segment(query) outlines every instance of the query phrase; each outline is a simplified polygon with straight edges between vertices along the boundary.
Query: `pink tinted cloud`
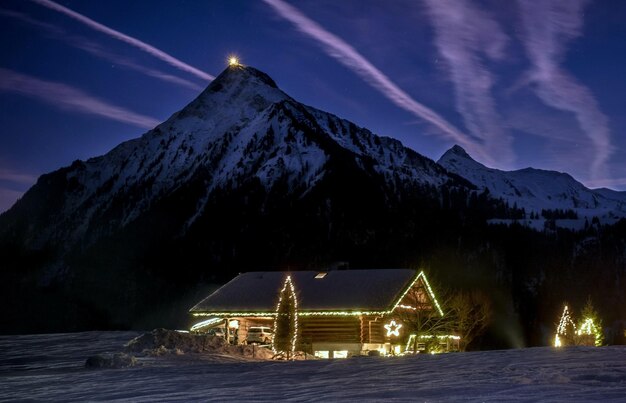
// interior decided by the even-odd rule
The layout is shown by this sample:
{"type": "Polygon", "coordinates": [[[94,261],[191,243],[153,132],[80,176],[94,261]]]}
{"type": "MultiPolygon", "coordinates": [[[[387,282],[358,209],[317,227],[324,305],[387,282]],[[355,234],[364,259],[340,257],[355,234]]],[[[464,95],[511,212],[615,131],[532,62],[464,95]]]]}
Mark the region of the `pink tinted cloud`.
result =
{"type": "Polygon", "coordinates": [[[125,34],[102,24],[59,4],[49,0],[30,0],[36,3],[43,6],[61,13],[95,30],[103,33],[115,39],[119,40],[137,48],[181,70],[194,75],[201,79],[209,81],[214,79],[214,76],[206,73],[180,60],[161,50],[138,39],[125,34]]]}
{"type": "Polygon", "coordinates": [[[37,99],[55,107],[79,113],[94,115],[144,128],[152,128],[160,123],[157,119],[136,113],[121,107],[113,105],[85,93],[80,90],[65,84],[43,80],[6,69],[0,67],[0,91],[11,92],[37,99]]]}
{"type": "Polygon", "coordinates": [[[463,118],[466,126],[474,138],[480,141],[489,155],[500,164],[508,165],[514,161],[514,155],[511,146],[512,139],[508,132],[504,129],[491,92],[495,79],[484,63],[486,59],[498,61],[504,58],[508,38],[494,18],[486,12],[478,8],[476,4],[465,0],[425,0],[426,9],[435,31],[435,45],[440,55],[446,62],[450,78],[454,85],[456,98],[456,108],[463,118]]]}
{"type": "Polygon", "coordinates": [[[0,168],[0,181],[7,181],[17,183],[23,185],[30,185],[34,184],[37,178],[33,175],[25,173],[16,172],[11,170],[0,168]]]}
{"type": "Polygon", "coordinates": [[[329,32],[306,16],[297,9],[281,0],[264,0],[264,2],[273,8],[280,16],[293,24],[297,30],[316,41],[326,53],[354,72],[370,85],[399,107],[428,122],[440,130],[445,137],[454,141],[467,148],[469,152],[481,159],[491,160],[480,145],[458,129],[434,111],[414,99],[350,45],[337,36],[329,32]]]}
{"type": "Polygon", "coordinates": [[[592,142],[594,150],[590,168],[591,181],[598,181],[608,177],[608,160],[613,151],[608,119],[601,111],[591,91],[573,76],[560,66],[565,56],[568,43],[582,34],[585,0],[570,0],[566,1],[552,0],[518,0],[521,16],[523,30],[522,41],[532,65],[529,75],[529,81],[536,94],[545,104],[557,109],[573,113],[581,129],[592,142]]]}

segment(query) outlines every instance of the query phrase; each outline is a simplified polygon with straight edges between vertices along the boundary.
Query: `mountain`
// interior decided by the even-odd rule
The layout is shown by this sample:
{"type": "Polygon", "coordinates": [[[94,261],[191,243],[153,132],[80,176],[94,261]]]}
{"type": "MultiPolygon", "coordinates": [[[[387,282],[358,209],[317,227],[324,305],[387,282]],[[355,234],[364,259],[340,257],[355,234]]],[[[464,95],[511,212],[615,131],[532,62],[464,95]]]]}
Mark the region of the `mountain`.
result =
{"type": "Polygon", "coordinates": [[[488,225],[491,217],[512,217],[521,211],[511,207],[575,209],[618,214],[624,200],[621,192],[585,189],[568,175],[530,169],[509,173],[489,169],[475,162],[458,146],[447,152],[438,164],[390,138],[380,137],[348,121],[300,103],[281,91],[269,76],[251,67],[230,66],[187,106],[139,138],[122,143],[106,154],[43,175],[12,208],[0,216],[0,333],[63,332],[79,330],[172,327],[188,327],[187,309],[217,287],[244,271],[290,270],[327,268],[346,261],[353,268],[424,268],[442,291],[455,289],[478,290],[488,295],[494,305],[494,332],[484,344],[499,347],[542,344],[545,331],[561,313],[563,300],[581,304],[591,294],[607,324],[625,316],[626,219],[612,226],[592,225],[578,231],[537,231],[521,226],[488,225]]]}
{"type": "Polygon", "coordinates": [[[103,156],[84,161],[76,161],[71,166],[41,177],[37,183],[1,220],[2,233],[17,232],[31,246],[38,247],[51,243],[67,247],[79,242],[89,244],[135,221],[160,201],[192,183],[197,186],[196,194],[182,206],[177,233],[184,234],[204,213],[211,195],[216,189],[239,187],[253,183],[269,193],[283,183],[285,191],[301,198],[334,170],[348,168],[366,176],[379,178],[382,186],[393,189],[410,184],[439,186],[458,180],[432,161],[405,147],[397,140],[379,136],[335,116],[298,103],[280,90],[269,76],[251,67],[230,66],[193,101],[166,121],[137,139],[125,142],[103,156]]]}
{"type": "Polygon", "coordinates": [[[268,75],[251,67],[229,66],[189,105],[140,137],[121,144],[103,156],[77,162],[41,177],[12,208],[0,216],[0,254],[6,264],[2,271],[8,291],[20,302],[27,296],[38,302],[48,292],[47,315],[42,315],[36,302],[19,307],[14,303],[13,321],[19,322],[25,309],[46,323],[42,328],[58,328],[89,319],[110,326],[129,326],[151,310],[165,309],[199,283],[223,282],[239,271],[272,268],[322,266],[341,259],[363,267],[398,266],[433,242],[429,234],[443,222],[472,219],[444,212],[440,206],[444,187],[447,206],[463,205],[471,184],[392,138],[380,137],[348,121],[299,103],[280,90],[268,75]],[[62,319],[56,311],[67,311],[62,319]]]}
{"type": "Polygon", "coordinates": [[[620,218],[626,217],[626,192],[618,192],[607,189],[599,189],[593,190],[586,187],[566,173],[531,168],[527,168],[513,171],[504,171],[487,167],[474,160],[462,147],[455,145],[443,154],[437,163],[449,171],[458,174],[482,190],[487,189],[492,197],[501,198],[510,205],[523,209],[529,214],[533,212],[539,214],[544,210],[572,210],[582,221],[586,218],[598,217],[602,223],[614,223],[620,218]]]}

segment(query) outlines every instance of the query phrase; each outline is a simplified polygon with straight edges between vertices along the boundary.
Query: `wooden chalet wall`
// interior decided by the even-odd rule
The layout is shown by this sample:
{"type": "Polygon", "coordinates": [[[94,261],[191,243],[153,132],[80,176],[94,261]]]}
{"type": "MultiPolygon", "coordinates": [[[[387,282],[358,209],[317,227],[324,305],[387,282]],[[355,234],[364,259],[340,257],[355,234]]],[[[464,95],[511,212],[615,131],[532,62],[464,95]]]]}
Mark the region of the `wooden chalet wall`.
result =
{"type": "Polygon", "coordinates": [[[361,336],[362,343],[385,343],[385,337],[384,322],[382,316],[361,316],[362,329],[361,336]]]}
{"type": "Polygon", "coordinates": [[[359,317],[353,316],[299,316],[300,338],[300,342],[305,349],[313,343],[321,343],[325,342],[340,343],[361,343],[361,330],[359,317]]]}
{"type": "Polygon", "coordinates": [[[414,310],[429,311],[435,309],[434,305],[424,283],[424,281],[421,277],[407,292],[403,299],[399,303],[395,311],[402,310],[414,310]]]}

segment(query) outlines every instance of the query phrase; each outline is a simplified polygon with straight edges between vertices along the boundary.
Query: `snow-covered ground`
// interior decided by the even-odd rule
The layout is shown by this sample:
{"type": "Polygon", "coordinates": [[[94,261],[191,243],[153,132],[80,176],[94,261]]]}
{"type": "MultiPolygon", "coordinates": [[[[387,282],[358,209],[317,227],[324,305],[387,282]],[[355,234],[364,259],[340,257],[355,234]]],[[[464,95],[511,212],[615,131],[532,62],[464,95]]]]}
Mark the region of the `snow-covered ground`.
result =
{"type": "Polygon", "coordinates": [[[212,356],[193,354],[140,358],[138,366],[121,369],[85,369],[86,357],[97,353],[121,351],[123,345],[138,334],[131,332],[85,332],[87,333],[14,336],[0,336],[0,400],[105,401],[270,401],[274,400],[309,401],[330,401],[343,400],[376,401],[392,400],[411,401],[626,401],[626,346],[596,348],[582,347],[558,349],[540,348],[386,358],[376,357],[290,362],[260,361],[217,355],[212,356]]]}

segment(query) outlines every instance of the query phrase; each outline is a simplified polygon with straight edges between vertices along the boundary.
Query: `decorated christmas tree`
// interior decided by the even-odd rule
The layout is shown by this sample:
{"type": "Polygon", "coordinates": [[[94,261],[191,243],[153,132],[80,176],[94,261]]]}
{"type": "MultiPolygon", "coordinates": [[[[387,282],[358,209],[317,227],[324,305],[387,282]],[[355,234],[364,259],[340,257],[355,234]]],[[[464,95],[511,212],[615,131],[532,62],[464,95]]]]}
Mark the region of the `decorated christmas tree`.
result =
{"type": "Polygon", "coordinates": [[[298,304],[294,286],[290,276],[287,276],[283,284],[283,286],[279,294],[279,299],[276,310],[276,314],[274,328],[273,349],[276,356],[288,359],[293,359],[296,348],[298,336],[298,304]]]}
{"type": "Polygon", "coordinates": [[[603,342],[603,337],[601,321],[597,312],[594,307],[590,297],[587,300],[586,304],[581,313],[581,321],[579,324],[577,334],[581,340],[580,344],[601,346],[603,342]]]}

